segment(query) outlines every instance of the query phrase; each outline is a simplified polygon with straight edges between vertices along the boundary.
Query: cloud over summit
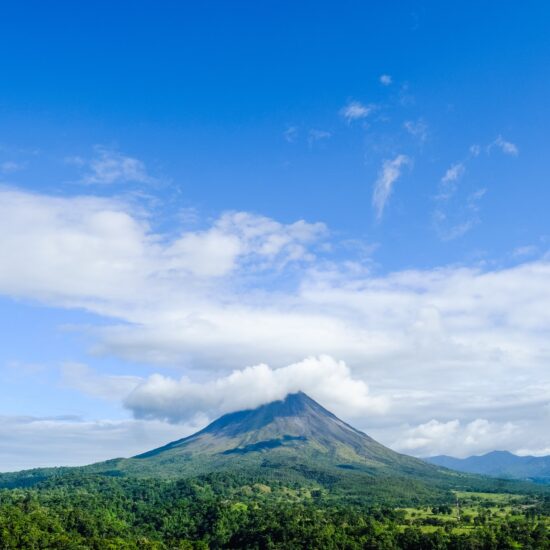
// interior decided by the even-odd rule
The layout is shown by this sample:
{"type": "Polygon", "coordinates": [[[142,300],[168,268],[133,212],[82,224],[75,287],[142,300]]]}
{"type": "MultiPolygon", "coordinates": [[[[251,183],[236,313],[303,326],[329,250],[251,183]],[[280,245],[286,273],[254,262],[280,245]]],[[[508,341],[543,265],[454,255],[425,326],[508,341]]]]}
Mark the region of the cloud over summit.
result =
{"type": "Polygon", "coordinates": [[[337,361],[330,356],[309,357],[302,361],[277,369],[262,364],[234,371],[230,374],[204,383],[191,382],[186,376],[178,380],[158,374],[153,375],[135,388],[125,400],[125,406],[131,410],[137,418],[168,420],[172,422],[188,421],[200,414],[212,419],[224,413],[253,408],[263,404],[282,399],[288,394],[303,391],[330,408],[336,408],[354,417],[371,413],[381,413],[388,408],[388,399],[370,396],[368,385],[363,381],[353,378],[349,368],[341,361],[337,361]]]}

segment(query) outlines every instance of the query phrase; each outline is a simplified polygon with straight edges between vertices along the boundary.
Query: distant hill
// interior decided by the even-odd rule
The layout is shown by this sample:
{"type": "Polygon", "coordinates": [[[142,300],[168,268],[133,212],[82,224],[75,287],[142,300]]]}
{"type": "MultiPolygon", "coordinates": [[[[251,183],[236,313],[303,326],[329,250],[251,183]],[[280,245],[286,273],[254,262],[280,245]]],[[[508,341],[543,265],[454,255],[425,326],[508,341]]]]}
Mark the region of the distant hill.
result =
{"type": "Polygon", "coordinates": [[[39,469],[0,475],[0,487],[21,487],[54,482],[60,478],[87,476],[173,480],[209,476],[228,476],[241,482],[281,482],[298,486],[323,487],[332,493],[363,501],[414,503],[449,499],[451,489],[465,489],[499,491],[531,490],[529,486],[504,482],[457,472],[393,451],[341,420],[303,393],[299,392],[252,410],[246,410],[225,415],[195,434],[131,458],[119,458],[78,468],[59,468],[39,469]]]}
{"type": "Polygon", "coordinates": [[[550,456],[537,457],[531,456],[518,456],[506,451],[494,451],[483,455],[470,457],[462,459],[444,455],[429,457],[424,460],[430,463],[459,471],[503,478],[527,480],[543,483],[550,484],[550,456]]]}

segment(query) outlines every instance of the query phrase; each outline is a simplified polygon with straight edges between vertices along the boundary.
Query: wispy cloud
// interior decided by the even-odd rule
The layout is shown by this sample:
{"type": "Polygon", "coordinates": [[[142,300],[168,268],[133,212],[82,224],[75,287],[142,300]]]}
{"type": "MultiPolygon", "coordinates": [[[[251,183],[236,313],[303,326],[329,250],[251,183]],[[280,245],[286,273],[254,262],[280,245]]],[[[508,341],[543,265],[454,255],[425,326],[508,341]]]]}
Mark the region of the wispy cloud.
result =
{"type": "Polygon", "coordinates": [[[403,126],[408,133],[422,142],[426,141],[428,134],[428,125],[423,119],[419,119],[415,121],[409,120],[404,122],[403,126]]]}
{"type": "Polygon", "coordinates": [[[392,84],[393,80],[390,74],[382,74],[379,79],[381,84],[385,85],[383,86],[388,86],[392,84]]]}
{"type": "Polygon", "coordinates": [[[451,167],[447,169],[444,175],[441,180],[443,184],[447,184],[452,182],[456,182],[465,172],[465,167],[463,163],[455,163],[451,167]]]}
{"type": "Polygon", "coordinates": [[[295,126],[289,126],[283,133],[283,138],[289,143],[294,143],[296,140],[298,136],[298,128],[295,126]]]}
{"type": "Polygon", "coordinates": [[[519,148],[513,143],[504,139],[500,134],[487,148],[489,153],[493,148],[497,148],[501,150],[504,154],[512,156],[517,156],[519,153],[519,148]]]}
{"type": "Polygon", "coordinates": [[[80,181],[85,184],[92,184],[107,185],[123,183],[138,183],[149,184],[158,181],[149,174],[144,163],[138,159],[121,153],[115,150],[99,146],[94,147],[95,154],[92,158],[88,159],[81,157],[72,157],[65,159],[68,163],[81,167],[84,171],[80,181]]]}
{"type": "Polygon", "coordinates": [[[448,218],[447,214],[441,210],[437,209],[434,213],[434,219],[439,237],[443,241],[450,241],[463,236],[474,227],[478,220],[470,219],[445,227],[445,223],[447,222],[448,218]]]}
{"type": "Polygon", "coordinates": [[[480,188],[475,191],[469,195],[467,201],[468,205],[471,210],[475,211],[479,208],[478,204],[481,199],[485,196],[487,192],[487,188],[480,188]]]}
{"type": "Polygon", "coordinates": [[[455,194],[457,187],[457,183],[464,174],[466,170],[464,162],[459,162],[450,166],[442,177],[440,181],[438,194],[436,198],[439,200],[448,200],[455,194]]]}
{"type": "Polygon", "coordinates": [[[19,163],[12,161],[5,161],[1,163],[0,164],[0,173],[5,174],[9,174],[22,170],[24,166],[20,163],[19,163]]]}
{"type": "Polygon", "coordinates": [[[381,219],[386,205],[391,195],[395,183],[401,175],[403,167],[411,164],[411,160],[407,155],[400,154],[393,159],[384,161],[374,186],[372,201],[376,213],[377,219],[381,219]]]}
{"type": "Polygon", "coordinates": [[[469,152],[472,157],[474,157],[474,158],[479,156],[481,152],[481,149],[480,145],[476,144],[472,144],[469,149],[469,152]]]}
{"type": "Polygon", "coordinates": [[[439,236],[443,241],[449,241],[463,236],[480,222],[479,214],[480,208],[480,201],[485,196],[487,189],[481,188],[468,195],[463,206],[459,211],[458,216],[461,221],[456,221],[457,215],[453,216],[456,222],[452,223],[447,214],[440,208],[435,210],[434,218],[439,236]]]}
{"type": "Polygon", "coordinates": [[[332,133],[327,131],[316,129],[311,129],[308,133],[308,143],[310,147],[314,145],[317,142],[325,140],[331,137],[332,133]]]}
{"type": "Polygon", "coordinates": [[[463,160],[454,163],[449,166],[439,181],[437,194],[434,198],[437,203],[432,215],[434,227],[441,241],[449,241],[461,237],[467,233],[480,222],[480,203],[487,192],[486,188],[469,189],[461,182],[467,171],[467,167],[485,151],[488,155],[493,147],[499,147],[507,150],[510,155],[516,146],[504,141],[500,136],[495,141],[483,148],[478,144],[472,144],[463,160]]]}
{"type": "Polygon", "coordinates": [[[481,201],[487,192],[487,188],[479,188],[472,191],[467,195],[459,193],[459,182],[464,176],[468,165],[484,151],[488,156],[495,147],[507,155],[516,156],[520,153],[516,145],[504,139],[500,134],[493,142],[483,148],[478,144],[471,144],[464,160],[452,164],[445,172],[438,183],[438,192],[435,197],[436,205],[432,215],[434,227],[441,240],[447,241],[462,237],[481,221],[479,215],[481,201]]]}
{"type": "Polygon", "coordinates": [[[437,205],[433,213],[433,221],[439,238],[443,241],[453,240],[463,236],[479,223],[479,204],[486,192],[486,188],[480,188],[470,193],[467,197],[457,204],[458,183],[466,172],[466,162],[458,162],[453,164],[446,170],[439,183],[438,193],[435,197],[437,205]]]}
{"type": "Polygon", "coordinates": [[[341,116],[345,118],[348,123],[368,117],[375,109],[375,105],[371,104],[366,105],[358,101],[351,101],[340,110],[341,116]]]}

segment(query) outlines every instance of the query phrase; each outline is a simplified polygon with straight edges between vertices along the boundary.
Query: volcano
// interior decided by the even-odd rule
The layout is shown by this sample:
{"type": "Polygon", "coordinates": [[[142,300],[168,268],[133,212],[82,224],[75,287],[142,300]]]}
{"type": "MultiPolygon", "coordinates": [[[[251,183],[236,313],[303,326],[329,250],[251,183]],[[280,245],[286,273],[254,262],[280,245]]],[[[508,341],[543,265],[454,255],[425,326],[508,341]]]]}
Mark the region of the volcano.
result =
{"type": "Polygon", "coordinates": [[[180,461],[182,469],[195,458],[200,458],[204,470],[209,470],[211,465],[217,469],[224,466],[232,466],[244,459],[264,462],[271,459],[292,459],[296,463],[301,456],[309,462],[317,461],[346,469],[359,468],[377,470],[400,470],[407,468],[411,471],[428,472],[434,469],[422,461],[393,451],[338,418],[304,393],[288,394],[285,399],[260,406],[255,409],[226,414],[195,434],[142,454],[130,459],[143,463],[167,464],[180,461]]]}
{"type": "MultiPolygon", "coordinates": [[[[450,497],[450,489],[493,490],[510,490],[513,483],[457,472],[393,451],[340,419],[301,391],[257,408],[226,414],[192,435],[130,458],[120,458],[76,468],[47,468],[0,475],[0,487],[14,487],[29,486],[69,476],[100,476],[173,480],[217,476],[238,483],[282,483],[286,485],[326,489],[333,495],[337,494],[366,501],[412,503],[450,497]]],[[[513,485],[514,491],[521,488],[513,485]]]]}
{"type": "Polygon", "coordinates": [[[302,392],[287,395],[284,399],[250,409],[224,415],[195,434],[128,459],[118,459],[90,466],[95,471],[108,471],[115,475],[137,475],[141,477],[161,477],[168,478],[189,477],[224,472],[255,477],[259,479],[279,479],[297,481],[320,481],[331,484],[348,483],[361,485],[365,480],[401,479],[411,487],[414,481],[445,478],[441,468],[412,457],[395,452],[340,419],[302,392]]]}

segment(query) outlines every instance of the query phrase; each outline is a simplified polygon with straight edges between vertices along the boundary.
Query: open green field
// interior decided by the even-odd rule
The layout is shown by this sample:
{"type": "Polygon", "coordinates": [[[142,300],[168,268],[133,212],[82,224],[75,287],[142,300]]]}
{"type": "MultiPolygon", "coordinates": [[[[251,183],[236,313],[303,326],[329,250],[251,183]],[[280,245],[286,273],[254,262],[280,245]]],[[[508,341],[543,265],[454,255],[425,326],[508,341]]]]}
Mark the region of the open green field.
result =
{"type": "Polygon", "coordinates": [[[412,526],[418,528],[425,533],[432,533],[442,529],[447,533],[458,534],[474,533],[480,527],[491,529],[504,524],[517,526],[524,522],[531,522],[543,526],[546,530],[550,529],[550,519],[549,510],[545,508],[545,500],[540,497],[515,494],[454,491],[456,499],[455,504],[430,506],[410,507],[398,509],[403,514],[399,523],[402,530],[412,526]]]}

